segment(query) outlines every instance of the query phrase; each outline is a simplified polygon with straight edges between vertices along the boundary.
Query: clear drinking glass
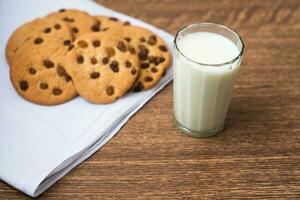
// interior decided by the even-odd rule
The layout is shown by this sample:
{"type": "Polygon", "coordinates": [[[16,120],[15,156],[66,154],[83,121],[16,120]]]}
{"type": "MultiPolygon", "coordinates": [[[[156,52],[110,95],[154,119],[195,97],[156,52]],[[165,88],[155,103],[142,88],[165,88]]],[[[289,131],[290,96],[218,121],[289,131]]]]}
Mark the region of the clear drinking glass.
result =
{"type": "Polygon", "coordinates": [[[177,32],[174,42],[174,112],[177,125],[182,132],[195,137],[208,137],[216,134],[223,129],[237,73],[241,62],[244,49],[244,44],[241,37],[231,29],[221,25],[210,23],[200,23],[187,26],[177,32]],[[195,33],[197,32],[206,32],[219,34],[232,41],[236,46],[239,52],[235,58],[222,63],[215,63],[211,64],[201,63],[191,59],[188,55],[184,55],[180,49],[178,42],[191,33],[195,33]]]}

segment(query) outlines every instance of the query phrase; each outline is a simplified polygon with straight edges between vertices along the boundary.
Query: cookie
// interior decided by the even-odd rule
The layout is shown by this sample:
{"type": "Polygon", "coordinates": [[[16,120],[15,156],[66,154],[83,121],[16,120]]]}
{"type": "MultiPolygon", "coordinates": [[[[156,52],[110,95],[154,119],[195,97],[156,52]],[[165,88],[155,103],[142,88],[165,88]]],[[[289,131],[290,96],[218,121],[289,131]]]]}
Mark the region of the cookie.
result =
{"type": "Polygon", "coordinates": [[[124,26],[130,26],[131,24],[130,22],[126,21],[124,22],[115,17],[99,16],[94,16],[94,17],[99,25],[101,31],[105,31],[104,32],[112,29],[117,28],[124,26]]]}
{"type": "Polygon", "coordinates": [[[34,103],[44,105],[54,105],[63,103],[71,99],[77,95],[76,91],[71,78],[67,73],[65,69],[65,57],[68,52],[69,47],[65,45],[65,40],[57,37],[50,37],[43,34],[30,39],[23,44],[15,54],[10,70],[10,77],[14,87],[20,96],[34,103]]]}
{"type": "Polygon", "coordinates": [[[31,39],[37,37],[35,36],[40,35],[44,38],[45,37],[54,36],[59,37],[71,43],[72,39],[72,36],[68,27],[64,22],[58,19],[50,18],[39,18],[25,24],[20,27],[13,33],[8,41],[6,49],[6,55],[8,63],[11,65],[14,56],[20,47],[27,41],[31,39]]]}
{"type": "Polygon", "coordinates": [[[86,12],[81,11],[73,9],[62,9],[57,12],[49,14],[48,17],[60,19],[67,23],[75,39],[85,34],[93,32],[100,32],[99,25],[95,19],[86,12]]]}
{"type": "Polygon", "coordinates": [[[119,38],[110,34],[106,34],[106,32],[102,32],[98,33],[93,33],[79,37],[74,43],[75,47],[68,53],[66,69],[72,78],[76,89],[80,96],[91,102],[101,104],[110,103],[125,95],[126,92],[131,88],[139,73],[138,60],[136,56],[131,53],[128,46],[123,38],[119,38]]]}
{"type": "Polygon", "coordinates": [[[140,72],[139,76],[135,84],[134,83],[133,91],[137,92],[142,90],[146,90],[151,88],[155,86],[166,72],[166,70],[170,67],[171,57],[166,44],[160,37],[148,30],[140,27],[132,26],[123,26],[123,27],[114,29],[109,32],[114,35],[118,35],[124,38],[129,48],[135,49],[135,52],[139,60],[140,72]]]}

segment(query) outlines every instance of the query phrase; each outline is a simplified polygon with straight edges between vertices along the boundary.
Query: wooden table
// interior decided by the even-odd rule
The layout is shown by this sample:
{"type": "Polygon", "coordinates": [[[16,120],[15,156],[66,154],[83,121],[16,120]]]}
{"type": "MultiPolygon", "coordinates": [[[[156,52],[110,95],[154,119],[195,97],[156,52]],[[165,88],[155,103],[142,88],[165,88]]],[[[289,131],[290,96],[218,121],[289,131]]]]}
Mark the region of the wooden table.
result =
{"type": "MultiPolygon", "coordinates": [[[[206,21],[224,24],[238,31],[245,40],[246,49],[227,119],[225,130],[215,137],[207,139],[196,139],[180,134],[173,122],[172,93],[172,84],[170,84],[133,117],[122,129],[117,136],[89,159],[81,164],[42,195],[40,199],[189,199],[223,199],[246,198],[250,199],[279,198],[300,198],[300,61],[300,0],[255,0],[251,1],[241,0],[214,1],[210,0],[113,0],[99,0],[99,2],[111,8],[149,22],[174,34],[182,26],[189,23],[206,21]]],[[[28,197],[4,183],[0,181],[0,199],[27,199],[28,197]]]]}

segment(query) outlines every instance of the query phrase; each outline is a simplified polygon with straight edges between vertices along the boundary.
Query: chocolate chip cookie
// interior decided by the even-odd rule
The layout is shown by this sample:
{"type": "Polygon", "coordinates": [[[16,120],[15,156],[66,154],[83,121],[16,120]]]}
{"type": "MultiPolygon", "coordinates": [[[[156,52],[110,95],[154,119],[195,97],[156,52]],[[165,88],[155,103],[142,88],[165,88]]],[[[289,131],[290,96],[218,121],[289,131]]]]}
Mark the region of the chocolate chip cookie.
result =
{"type": "Polygon", "coordinates": [[[132,26],[125,26],[117,28],[110,31],[114,35],[118,35],[125,40],[129,50],[132,54],[137,56],[139,60],[140,73],[136,82],[133,87],[133,91],[137,92],[145,89],[145,90],[149,89],[153,87],[158,83],[160,79],[166,72],[170,65],[171,57],[167,47],[164,41],[160,37],[148,30],[140,27],[132,26]]]}
{"type": "Polygon", "coordinates": [[[77,93],[70,77],[65,69],[65,57],[68,51],[69,47],[65,45],[66,40],[56,37],[45,36],[43,33],[27,40],[18,50],[15,55],[10,68],[10,75],[12,83],[17,92],[24,98],[34,103],[45,105],[54,105],[66,102],[76,96],[77,93]]]}
{"type": "Polygon", "coordinates": [[[75,39],[78,37],[91,32],[100,32],[99,25],[96,20],[96,19],[91,16],[86,12],[73,9],[62,9],[57,12],[49,14],[48,17],[51,17],[62,20],[68,25],[75,39]]]}
{"type": "Polygon", "coordinates": [[[123,96],[131,88],[139,73],[138,60],[136,56],[132,54],[128,45],[124,38],[115,36],[104,32],[93,33],[79,37],[74,43],[75,47],[68,53],[66,69],[67,71],[73,79],[75,87],[80,96],[91,102],[102,104],[110,103],[123,96]]]}
{"type": "Polygon", "coordinates": [[[18,50],[25,42],[34,38],[38,35],[42,36],[44,38],[54,36],[64,39],[65,41],[69,41],[71,44],[72,38],[72,36],[68,27],[64,22],[58,19],[50,18],[38,18],[23,25],[17,29],[16,30],[11,36],[7,44],[6,51],[6,55],[8,63],[11,64],[14,56],[18,50]]]}
{"type": "Polygon", "coordinates": [[[110,103],[125,95],[128,91],[132,90],[136,92],[149,89],[156,85],[169,67],[171,57],[166,45],[162,39],[150,31],[143,28],[133,26],[127,21],[122,21],[114,17],[98,16],[93,17],[82,11],[71,9],[62,9],[57,12],[49,14],[47,17],[36,19],[19,27],[9,39],[6,50],[7,59],[10,66],[10,78],[15,89],[23,98],[41,105],[55,105],[63,103],[73,98],[78,94],[90,102],[101,104],[110,103]]]}

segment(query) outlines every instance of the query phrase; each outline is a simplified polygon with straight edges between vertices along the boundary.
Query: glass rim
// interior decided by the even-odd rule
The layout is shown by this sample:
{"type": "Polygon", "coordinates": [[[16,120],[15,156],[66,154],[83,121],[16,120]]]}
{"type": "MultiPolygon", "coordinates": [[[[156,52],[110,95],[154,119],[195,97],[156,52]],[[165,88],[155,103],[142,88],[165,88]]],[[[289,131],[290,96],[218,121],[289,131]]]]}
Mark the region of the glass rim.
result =
{"type": "Polygon", "coordinates": [[[177,31],[174,40],[174,45],[179,53],[188,60],[199,65],[206,66],[214,67],[218,67],[234,63],[235,62],[243,55],[244,51],[245,45],[242,38],[237,32],[232,29],[220,24],[206,22],[202,22],[200,23],[195,23],[187,25],[183,27],[177,31]],[[241,41],[242,47],[238,55],[234,58],[228,61],[222,63],[212,64],[204,63],[196,61],[190,58],[184,54],[182,52],[179,48],[177,44],[177,40],[179,33],[180,33],[185,30],[194,26],[198,26],[200,25],[211,25],[223,28],[224,29],[226,29],[232,33],[241,41]]]}

